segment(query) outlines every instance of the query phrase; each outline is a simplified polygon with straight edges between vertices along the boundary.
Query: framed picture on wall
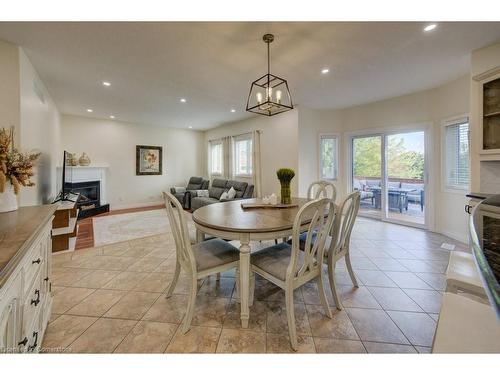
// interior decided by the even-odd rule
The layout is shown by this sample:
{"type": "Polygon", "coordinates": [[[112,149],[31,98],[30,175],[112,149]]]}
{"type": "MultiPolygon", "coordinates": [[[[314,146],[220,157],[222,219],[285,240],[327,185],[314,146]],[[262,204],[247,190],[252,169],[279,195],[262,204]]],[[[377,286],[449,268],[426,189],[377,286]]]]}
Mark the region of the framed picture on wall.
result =
{"type": "Polygon", "coordinates": [[[162,175],[162,146],[154,146],[136,145],[136,175],[162,175]]]}

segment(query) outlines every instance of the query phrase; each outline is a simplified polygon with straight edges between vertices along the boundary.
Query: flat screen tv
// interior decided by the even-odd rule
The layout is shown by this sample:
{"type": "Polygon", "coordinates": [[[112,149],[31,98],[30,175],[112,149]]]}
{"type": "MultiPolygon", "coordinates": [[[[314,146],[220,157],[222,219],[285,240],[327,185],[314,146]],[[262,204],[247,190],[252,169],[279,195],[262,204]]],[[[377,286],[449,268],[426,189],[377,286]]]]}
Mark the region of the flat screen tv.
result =
{"type": "Polygon", "coordinates": [[[71,192],[71,181],[72,183],[70,164],[69,166],[68,160],[70,155],[67,151],[63,151],[63,162],[61,176],[61,190],[58,196],[54,202],[63,201],[70,201],[69,196],[71,192]]]}

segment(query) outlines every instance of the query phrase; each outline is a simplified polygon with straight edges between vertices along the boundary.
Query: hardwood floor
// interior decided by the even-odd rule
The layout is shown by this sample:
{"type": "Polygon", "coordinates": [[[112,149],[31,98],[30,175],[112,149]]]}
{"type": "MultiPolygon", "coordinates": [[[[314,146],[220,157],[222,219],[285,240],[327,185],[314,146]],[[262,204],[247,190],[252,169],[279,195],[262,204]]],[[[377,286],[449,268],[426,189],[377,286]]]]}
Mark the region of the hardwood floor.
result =
{"type": "MultiPolygon", "coordinates": [[[[78,224],[78,232],[76,241],[75,250],[77,250],[92,247],[94,246],[93,223],[93,217],[79,220],[77,224],[78,224]]],[[[164,207],[163,205],[154,205],[156,206],[151,206],[135,208],[118,210],[111,211],[107,213],[101,214],[94,217],[97,217],[115,215],[128,213],[145,211],[157,209],[164,207]]]]}

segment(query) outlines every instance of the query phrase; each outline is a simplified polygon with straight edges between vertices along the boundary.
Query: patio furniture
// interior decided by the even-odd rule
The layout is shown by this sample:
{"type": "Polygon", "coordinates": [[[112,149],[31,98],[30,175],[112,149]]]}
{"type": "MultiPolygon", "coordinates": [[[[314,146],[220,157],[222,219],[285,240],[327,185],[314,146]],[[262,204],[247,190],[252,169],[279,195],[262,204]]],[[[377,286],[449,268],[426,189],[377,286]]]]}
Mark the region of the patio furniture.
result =
{"type": "MultiPolygon", "coordinates": [[[[402,214],[403,210],[408,208],[406,199],[408,194],[409,193],[414,191],[414,189],[392,188],[388,188],[388,207],[393,210],[397,210],[402,214]]],[[[374,194],[374,204],[376,209],[381,209],[381,187],[371,187],[374,194]]]]}
{"type": "Polygon", "coordinates": [[[366,184],[366,180],[360,180],[354,179],[353,185],[353,189],[354,191],[358,191],[360,194],[360,200],[362,201],[366,200],[370,200],[372,205],[374,205],[374,195],[372,191],[370,191],[368,185],[366,184]]]}
{"type": "Polygon", "coordinates": [[[408,207],[408,203],[412,203],[419,204],[421,208],[421,211],[423,211],[424,207],[425,188],[425,184],[421,183],[401,183],[401,188],[406,189],[412,189],[413,191],[407,194],[406,209],[407,211],[408,207]]]}
{"type": "Polygon", "coordinates": [[[219,239],[208,240],[191,246],[191,244],[184,212],[177,198],[168,192],[164,192],[165,205],[176,246],[176,264],[174,277],[167,291],[167,298],[171,297],[179,278],[181,268],[191,279],[191,287],[188,299],[187,310],[183,321],[182,332],[185,333],[189,330],[193,316],[196,296],[198,289],[197,281],[211,275],[219,273],[239,266],[239,250],[226,241],[219,239]]]}

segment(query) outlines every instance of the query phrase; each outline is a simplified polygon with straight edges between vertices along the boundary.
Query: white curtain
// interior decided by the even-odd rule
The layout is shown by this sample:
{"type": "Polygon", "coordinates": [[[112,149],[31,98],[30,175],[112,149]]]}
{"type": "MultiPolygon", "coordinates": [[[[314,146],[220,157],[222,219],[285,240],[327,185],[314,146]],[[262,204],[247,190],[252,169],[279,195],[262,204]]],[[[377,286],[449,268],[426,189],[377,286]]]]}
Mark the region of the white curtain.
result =
{"type": "Polygon", "coordinates": [[[261,157],[261,151],[260,136],[262,132],[261,130],[256,130],[252,132],[252,158],[253,174],[254,192],[254,196],[259,198],[262,197],[262,180],[261,157]]]}
{"type": "Polygon", "coordinates": [[[232,179],[233,173],[232,156],[233,152],[232,141],[232,136],[222,137],[222,150],[223,154],[222,159],[222,171],[224,179],[232,179]]]}

